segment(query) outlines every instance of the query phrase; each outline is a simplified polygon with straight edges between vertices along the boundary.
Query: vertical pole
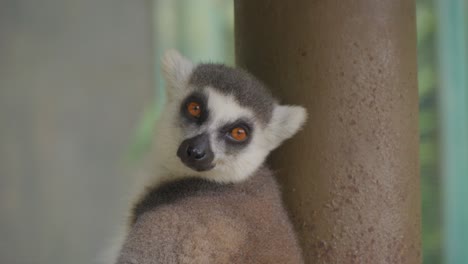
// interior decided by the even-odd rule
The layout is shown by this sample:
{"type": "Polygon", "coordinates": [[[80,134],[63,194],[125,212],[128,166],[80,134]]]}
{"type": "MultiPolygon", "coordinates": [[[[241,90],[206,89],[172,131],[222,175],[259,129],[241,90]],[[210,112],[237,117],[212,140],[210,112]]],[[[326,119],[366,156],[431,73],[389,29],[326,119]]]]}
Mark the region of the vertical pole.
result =
{"type": "Polygon", "coordinates": [[[284,197],[299,235],[307,263],[405,263],[412,264],[421,262],[420,240],[420,202],[418,148],[418,99],[416,53],[415,3],[410,0],[376,1],[372,0],[339,1],[281,0],[235,0],[236,57],[238,65],[247,69],[268,84],[284,103],[302,104],[308,108],[309,120],[303,132],[273,154],[271,164],[278,172],[278,177],[283,186],[284,197]]]}

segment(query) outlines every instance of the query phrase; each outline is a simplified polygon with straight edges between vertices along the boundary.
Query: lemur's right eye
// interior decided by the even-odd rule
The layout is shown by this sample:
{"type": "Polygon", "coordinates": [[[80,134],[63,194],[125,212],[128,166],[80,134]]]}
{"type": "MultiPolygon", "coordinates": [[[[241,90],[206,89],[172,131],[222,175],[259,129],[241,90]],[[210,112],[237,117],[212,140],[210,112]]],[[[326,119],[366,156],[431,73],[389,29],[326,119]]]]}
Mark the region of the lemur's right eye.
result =
{"type": "Polygon", "coordinates": [[[198,125],[202,125],[207,119],[209,115],[209,110],[207,106],[207,98],[203,93],[196,92],[186,98],[180,105],[180,113],[186,124],[198,125]]]}
{"type": "Polygon", "coordinates": [[[199,118],[201,114],[201,105],[199,103],[195,102],[191,102],[187,104],[187,110],[190,115],[196,118],[199,118]]]}

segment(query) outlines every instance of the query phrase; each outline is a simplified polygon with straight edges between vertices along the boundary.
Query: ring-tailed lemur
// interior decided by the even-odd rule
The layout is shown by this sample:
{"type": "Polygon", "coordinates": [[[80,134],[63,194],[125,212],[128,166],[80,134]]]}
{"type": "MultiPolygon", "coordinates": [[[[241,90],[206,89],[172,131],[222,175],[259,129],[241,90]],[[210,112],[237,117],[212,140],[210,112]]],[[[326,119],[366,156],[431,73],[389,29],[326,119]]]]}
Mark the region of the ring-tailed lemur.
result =
{"type": "Polygon", "coordinates": [[[130,228],[119,254],[117,264],[186,263],[302,263],[301,251],[292,227],[282,203],[280,192],[271,172],[263,164],[267,155],[284,141],[294,135],[305,122],[306,112],[303,107],[279,105],[262,83],[245,71],[217,64],[203,64],[195,65],[172,49],[163,56],[163,71],[167,84],[168,100],[157,127],[155,165],[156,170],[147,188],[133,207],[130,228]]]}

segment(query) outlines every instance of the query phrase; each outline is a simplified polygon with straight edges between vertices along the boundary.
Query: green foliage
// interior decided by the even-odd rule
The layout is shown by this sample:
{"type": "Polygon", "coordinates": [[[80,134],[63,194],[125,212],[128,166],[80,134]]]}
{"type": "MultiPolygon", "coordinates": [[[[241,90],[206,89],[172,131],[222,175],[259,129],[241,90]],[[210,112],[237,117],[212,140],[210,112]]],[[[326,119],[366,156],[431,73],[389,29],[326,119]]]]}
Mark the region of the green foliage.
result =
{"type": "Polygon", "coordinates": [[[156,103],[153,103],[152,108],[146,110],[140,123],[137,131],[136,132],[135,140],[131,146],[129,158],[128,159],[132,162],[138,161],[149,151],[151,144],[153,135],[154,125],[157,120],[159,116],[160,110],[160,105],[156,103]]]}
{"type": "Polygon", "coordinates": [[[438,85],[436,76],[436,51],[435,47],[436,33],[436,20],[433,0],[417,0],[417,7],[418,73],[420,104],[419,127],[420,125],[420,155],[421,177],[422,207],[423,226],[422,235],[424,264],[438,264],[442,262],[441,227],[441,193],[439,173],[437,165],[438,156],[437,143],[437,130],[436,99],[436,85],[438,85]]]}

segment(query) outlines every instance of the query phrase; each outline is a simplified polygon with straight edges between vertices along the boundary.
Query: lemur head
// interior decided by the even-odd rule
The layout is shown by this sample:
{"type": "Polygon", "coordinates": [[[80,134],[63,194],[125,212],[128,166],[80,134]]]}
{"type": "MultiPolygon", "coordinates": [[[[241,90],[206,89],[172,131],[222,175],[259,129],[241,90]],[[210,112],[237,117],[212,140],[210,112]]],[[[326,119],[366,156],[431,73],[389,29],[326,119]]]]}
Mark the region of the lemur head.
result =
{"type": "Polygon", "coordinates": [[[303,107],[279,105],[262,83],[243,70],[231,68],[220,64],[201,64],[195,65],[173,49],[165,53],[162,63],[163,72],[166,82],[167,102],[157,129],[156,150],[160,166],[172,175],[180,177],[187,176],[196,176],[219,182],[237,182],[246,179],[263,163],[267,155],[285,140],[293,136],[305,122],[306,112],[303,107]]]}

